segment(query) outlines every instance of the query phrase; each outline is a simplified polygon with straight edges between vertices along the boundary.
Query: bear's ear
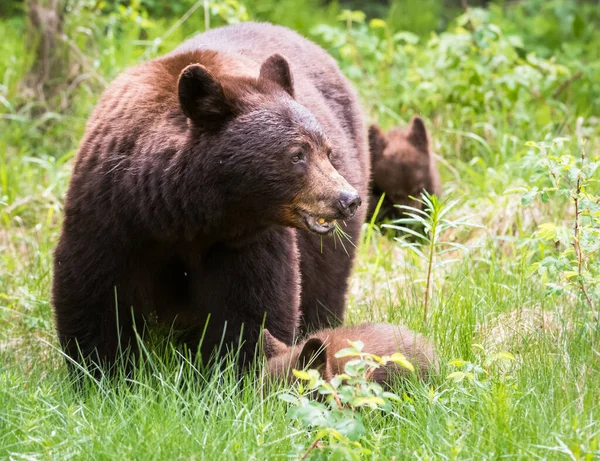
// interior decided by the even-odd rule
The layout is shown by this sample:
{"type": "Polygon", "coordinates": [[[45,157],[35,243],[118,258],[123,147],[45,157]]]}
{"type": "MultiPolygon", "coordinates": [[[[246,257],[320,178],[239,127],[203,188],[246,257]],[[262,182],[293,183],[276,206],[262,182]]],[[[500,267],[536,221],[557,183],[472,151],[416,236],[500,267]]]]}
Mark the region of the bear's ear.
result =
{"type": "Polygon", "coordinates": [[[315,338],[310,338],[303,346],[298,356],[296,365],[300,368],[303,369],[307,367],[318,370],[324,379],[329,379],[329,370],[327,358],[327,352],[326,347],[322,340],[315,338]]]}
{"type": "Polygon", "coordinates": [[[408,139],[410,143],[424,153],[429,154],[429,142],[427,130],[424,122],[422,118],[418,116],[414,116],[411,120],[408,130],[408,139]]]}
{"type": "Polygon", "coordinates": [[[386,146],[386,140],[385,135],[381,129],[376,125],[372,124],[369,128],[369,134],[368,132],[369,141],[369,147],[371,158],[371,164],[374,165],[376,161],[382,157],[386,146]]]}
{"type": "Polygon", "coordinates": [[[273,357],[284,354],[289,348],[281,341],[276,338],[270,333],[268,329],[263,329],[263,347],[265,355],[267,359],[271,359],[273,357]]]}
{"type": "Polygon", "coordinates": [[[268,80],[275,83],[284,89],[290,96],[294,97],[293,77],[291,71],[288,61],[280,54],[273,54],[262,64],[260,69],[259,80],[268,80]]]}
{"type": "Polygon", "coordinates": [[[223,87],[203,65],[199,64],[190,64],[180,73],[178,84],[178,90],[179,102],[183,112],[191,121],[200,126],[212,126],[219,125],[231,114],[232,108],[224,93],[223,87]]]}

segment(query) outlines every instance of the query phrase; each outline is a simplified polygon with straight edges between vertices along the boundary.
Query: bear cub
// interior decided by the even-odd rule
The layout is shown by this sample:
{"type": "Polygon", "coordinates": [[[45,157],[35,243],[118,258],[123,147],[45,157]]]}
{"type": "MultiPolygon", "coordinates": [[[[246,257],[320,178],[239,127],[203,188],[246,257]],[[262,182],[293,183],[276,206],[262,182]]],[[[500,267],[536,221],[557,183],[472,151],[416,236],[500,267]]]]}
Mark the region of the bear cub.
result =
{"type": "MultiPolygon", "coordinates": [[[[348,341],[361,340],[364,344],[364,352],[380,356],[402,353],[415,368],[417,375],[424,380],[439,369],[437,355],[433,347],[426,338],[402,326],[383,323],[378,324],[365,324],[327,329],[311,334],[306,340],[294,346],[288,346],[271,335],[267,329],[263,329],[263,338],[264,352],[267,359],[266,372],[271,378],[289,383],[295,379],[291,369],[302,369],[307,367],[318,370],[324,379],[329,380],[334,376],[344,373],[345,364],[357,357],[348,357],[336,358],[335,354],[348,346],[348,341]]],[[[383,385],[393,382],[395,378],[408,375],[408,370],[396,364],[391,363],[374,371],[371,380],[383,385]]]]}
{"type": "Polygon", "coordinates": [[[404,212],[393,205],[411,206],[421,209],[423,204],[409,197],[420,198],[421,192],[426,191],[431,194],[441,195],[441,181],[434,157],[430,151],[430,145],[429,136],[423,120],[419,116],[414,116],[408,127],[403,129],[397,127],[385,133],[376,125],[371,125],[369,129],[369,145],[371,157],[372,175],[369,208],[366,222],[370,222],[381,197],[385,191],[385,197],[375,222],[379,223],[388,220],[400,219],[404,212]]]}

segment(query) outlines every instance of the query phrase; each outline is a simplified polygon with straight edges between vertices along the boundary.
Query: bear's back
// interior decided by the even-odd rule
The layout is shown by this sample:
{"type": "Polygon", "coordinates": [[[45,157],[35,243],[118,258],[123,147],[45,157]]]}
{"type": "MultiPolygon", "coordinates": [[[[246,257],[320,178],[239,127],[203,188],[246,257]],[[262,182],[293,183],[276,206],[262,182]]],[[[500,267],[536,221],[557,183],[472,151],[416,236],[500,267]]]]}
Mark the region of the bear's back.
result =
{"type": "MultiPolygon", "coordinates": [[[[321,79],[326,78],[322,73],[326,69],[329,73],[338,74],[335,60],[322,48],[293,31],[283,27],[265,23],[247,22],[227,27],[213,29],[199,34],[189,39],[175,49],[170,55],[200,50],[211,50],[234,54],[250,59],[258,63],[263,63],[270,55],[278,53],[283,55],[292,63],[294,76],[301,74],[317,76],[321,79]]],[[[255,73],[258,77],[258,66],[255,73]]]]}
{"type": "MultiPolygon", "coordinates": [[[[403,354],[419,371],[420,375],[427,376],[430,371],[437,369],[437,356],[434,348],[425,337],[403,326],[384,323],[371,324],[367,323],[354,326],[348,326],[325,330],[316,334],[317,337],[327,344],[328,359],[330,359],[333,366],[332,371],[336,374],[344,373],[345,364],[356,357],[346,357],[338,359],[334,357],[335,353],[349,346],[348,341],[361,341],[364,345],[363,352],[383,356],[390,356],[397,352],[403,354]]],[[[382,368],[377,371],[374,377],[376,381],[385,381],[388,371],[382,368]]],[[[397,371],[405,372],[405,370],[397,369],[397,371]]]]}

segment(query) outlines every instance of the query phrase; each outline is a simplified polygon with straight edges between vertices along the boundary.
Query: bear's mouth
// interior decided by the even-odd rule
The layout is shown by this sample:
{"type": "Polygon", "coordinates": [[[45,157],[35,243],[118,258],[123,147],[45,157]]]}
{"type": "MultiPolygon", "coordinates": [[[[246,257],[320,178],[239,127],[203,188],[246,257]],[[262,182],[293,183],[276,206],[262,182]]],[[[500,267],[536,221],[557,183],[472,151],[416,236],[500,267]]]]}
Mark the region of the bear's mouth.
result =
{"type": "Polygon", "coordinates": [[[317,217],[319,216],[312,215],[302,210],[299,210],[299,214],[301,215],[308,230],[321,235],[331,233],[335,227],[336,221],[336,218],[317,217]]]}

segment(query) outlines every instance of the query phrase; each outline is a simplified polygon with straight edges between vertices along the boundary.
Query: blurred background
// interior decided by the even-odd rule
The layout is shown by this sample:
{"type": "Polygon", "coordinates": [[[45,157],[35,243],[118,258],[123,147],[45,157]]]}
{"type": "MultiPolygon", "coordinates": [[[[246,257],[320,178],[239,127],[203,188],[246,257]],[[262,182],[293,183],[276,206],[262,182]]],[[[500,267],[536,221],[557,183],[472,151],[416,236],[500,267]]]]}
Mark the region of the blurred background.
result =
{"type": "Polygon", "coordinates": [[[71,151],[82,133],[83,122],[101,91],[123,68],[169,51],[185,39],[209,27],[249,20],[268,21],[288,26],[320,44],[336,57],[346,75],[356,82],[370,117],[388,124],[405,120],[411,113],[421,113],[430,118],[445,117],[444,124],[466,128],[485,119],[485,112],[499,108],[515,116],[509,122],[523,125],[532,122],[562,124],[566,118],[565,104],[579,115],[600,113],[600,46],[600,7],[597,0],[546,0],[492,1],[476,0],[350,0],[342,1],[312,0],[130,0],[3,0],[0,5],[1,55],[0,110],[16,137],[29,117],[35,117],[37,122],[27,128],[27,139],[3,139],[5,143],[24,142],[32,147],[41,145],[55,157],[71,151]],[[451,117],[442,116],[451,104],[451,117]],[[517,107],[530,110],[517,114],[517,107]]]}

